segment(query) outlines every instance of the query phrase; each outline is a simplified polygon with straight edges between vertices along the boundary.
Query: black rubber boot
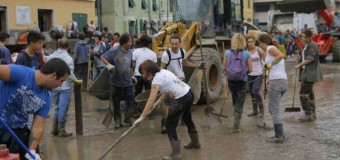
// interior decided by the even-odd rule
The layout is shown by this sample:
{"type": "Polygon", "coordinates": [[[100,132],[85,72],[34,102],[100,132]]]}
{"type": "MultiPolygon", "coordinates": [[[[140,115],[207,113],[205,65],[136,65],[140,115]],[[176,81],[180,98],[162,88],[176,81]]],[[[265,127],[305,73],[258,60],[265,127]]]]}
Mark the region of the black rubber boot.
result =
{"type": "Polygon", "coordinates": [[[166,119],[162,119],[161,122],[161,132],[162,134],[166,134],[166,128],[165,123],[166,119]]]}
{"type": "Polygon", "coordinates": [[[256,100],[254,99],[252,100],[253,112],[248,114],[246,115],[248,116],[256,116],[258,113],[258,105],[256,100]]]}
{"type": "Polygon", "coordinates": [[[199,149],[201,146],[199,142],[198,134],[196,133],[189,133],[189,134],[191,141],[191,142],[185,145],[184,146],[185,149],[199,149]]]}
{"type": "Polygon", "coordinates": [[[179,160],[181,159],[180,154],[180,141],[178,140],[171,139],[170,142],[172,150],[172,153],[169,155],[162,158],[162,160],[179,160]]]}
{"type": "Polygon", "coordinates": [[[232,133],[237,133],[241,132],[240,127],[240,123],[242,114],[242,110],[241,112],[238,112],[234,111],[234,124],[232,133]]]}
{"type": "Polygon", "coordinates": [[[68,137],[73,135],[73,133],[67,133],[65,129],[65,122],[59,122],[58,125],[58,132],[59,132],[58,136],[61,137],[68,137]]]}
{"type": "Polygon", "coordinates": [[[263,118],[264,114],[264,107],[262,99],[261,100],[257,102],[258,108],[259,108],[259,112],[257,116],[257,118],[263,118]]]}
{"type": "Polygon", "coordinates": [[[132,107],[131,106],[127,106],[127,108],[125,112],[124,121],[124,125],[127,126],[132,126],[133,122],[133,118],[132,120],[133,114],[132,107]]]}
{"type": "Polygon", "coordinates": [[[57,136],[59,134],[58,129],[58,119],[54,119],[53,121],[53,125],[51,133],[52,135],[57,136]]]}
{"type": "Polygon", "coordinates": [[[284,135],[283,134],[283,127],[282,123],[278,124],[274,124],[274,126],[275,136],[271,137],[272,138],[267,139],[267,142],[274,143],[284,143],[285,139],[284,135]]]}

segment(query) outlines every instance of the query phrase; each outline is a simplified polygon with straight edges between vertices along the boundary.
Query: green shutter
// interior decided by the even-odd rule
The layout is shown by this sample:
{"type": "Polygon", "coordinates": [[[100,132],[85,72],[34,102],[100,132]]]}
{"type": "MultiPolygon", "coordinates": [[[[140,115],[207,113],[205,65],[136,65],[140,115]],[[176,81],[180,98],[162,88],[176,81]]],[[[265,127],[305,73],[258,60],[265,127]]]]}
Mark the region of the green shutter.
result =
{"type": "Polygon", "coordinates": [[[129,7],[133,8],[135,5],[135,4],[134,0],[130,0],[128,1],[129,3],[129,7]]]}
{"type": "Polygon", "coordinates": [[[146,9],[148,6],[146,0],[142,0],[142,9],[146,9]]]}
{"type": "Polygon", "coordinates": [[[158,6],[156,0],[153,0],[153,11],[157,11],[158,10],[158,6]]]}

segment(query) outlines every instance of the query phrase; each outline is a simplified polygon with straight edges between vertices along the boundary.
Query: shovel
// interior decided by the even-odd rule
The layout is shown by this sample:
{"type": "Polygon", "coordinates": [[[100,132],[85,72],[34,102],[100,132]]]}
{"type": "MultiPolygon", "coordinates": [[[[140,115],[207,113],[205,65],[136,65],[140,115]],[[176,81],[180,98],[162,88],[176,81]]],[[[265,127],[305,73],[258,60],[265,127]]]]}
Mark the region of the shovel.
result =
{"type": "MultiPolygon", "coordinates": [[[[205,97],[207,101],[207,105],[204,110],[204,115],[208,123],[211,128],[214,128],[218,126],[222,123],[221,120],[219,116],[220,115],[215,112],[215,109],[210,106],[210,101],[208,95],[207,97],[208,86],[207,81],[206,70],[207,69],[203,68],[203,74],[204,82],[203,80],[204,86],[204,91],[205,97]]],[[[200,49],[201,57],[202,62],[204,62],[203,53],[202,49],[201,36],[199,36],[200,49]]]]}
{"type": "MultiPolygon", "coordinates": [[[[112,122],[112,120],[114,116],[114,110],[112,104],[112,89],[110,86],[110,93],[109,93],[110,95],[109,100],[109,104],[108,111],[102,122],[103,125],[107,127],[105,128],[108,128],[112,122]]],[[[112,75],[111,76],[112,78],[112,75]]]]}
{"type": "Polygon", "coordinates": [[[294,86],[293,95],[292,107],[288,108],[290,107],[285,108],[285,112],[300,112],[301,109],[298,107],[294,107],[295,95],[296,89],[297,79],[298,73],[297,75],[298,71],[297,69],[295,72],[294,86]]]}

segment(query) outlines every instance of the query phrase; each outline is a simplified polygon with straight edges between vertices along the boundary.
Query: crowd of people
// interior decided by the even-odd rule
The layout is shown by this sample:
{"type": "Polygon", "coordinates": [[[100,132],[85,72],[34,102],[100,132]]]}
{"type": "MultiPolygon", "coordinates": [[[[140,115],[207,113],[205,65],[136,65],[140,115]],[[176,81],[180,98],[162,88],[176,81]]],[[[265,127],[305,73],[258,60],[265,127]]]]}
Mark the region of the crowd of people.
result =
{"type": "MultiPolygon", "coordinates": [[[[201,69],[205,69],[205,63],[196,64],[189,61],[187,53],[180,47],[181,39],[179,35],[174,34],[169,38],[170,48],[166,50],[159,57],[152,49],[152,38],[145,34],[138,36],[116,33],[112,35],[96,31],[79,34],[74,50],[74,57],[70,57],[70,44],[68,38],[62,38],[57,41],[58,49],[48,56],[44,56],[41,51],[43,47],[44,36],[36,31],[30,31],[27,38],[28,44],[24,50],[20,51],[15,61],[11,57],[10,52],[5,46],[8,41],[9,35],[5,33],[0,33],[0,58],[2,65],[0,65],[0,118],[9,125],[31,151],[39,160],[39,141],[45,128],[44,124],[52,104],[52,94],[54,98],[56,106],[53,117],[52,135],[63,137],[73,136],[65,131],[68,108],[70,103],[73,84],[82,85],[85,90],[89,81],[95,81],[103,70],[107,69],[110,75],[109,82],[114,111],[114,128],[118,129],[125,126],[139,125],[152,107],[163,105],[163,111],[160,129],[161,133],[167,133],[172,150],[170,155],[163,157],[163,159],[179,159],[181,147],[176,128],[181,119],[187,127],[191,142],[183,146],[187,149],[199,149],[201,146],[195,124],[192,118],[191,109],[194,97],[189,85],[184,82],[185,76],[183,66],[201,69]],[[134,98],[145,90],[150,90],[150,96],[143,110],[137,110],[134,98]],[[120,110],[120,100],[124,100],[126,109],[123,117],[120,110]],[[87,39],[89,33],[94,42],[90,45],[87,39]],[[29,136],[33,136],[33,141],[29,142],[29,136]],[[157,99],[158,92],[162,93],[161,97],[157,99]]],[[[274,124],[274,136],[267,139],[267,142],[278,143],[284,143],[285,139],[280,111],[281,105],[281,98],[288,88],[287,75],[285,69],[285,55],[278,45],[274,46],[277,39],[280,46],[281,42],[288,47],[293,44],[290,34],[283,41],[281,37],[276,38],[267,34],[261,34],[256,40],[253,36],[236,33],[231,39],[231,49],[226,51],[223,58],[223,72],[227,78],[227,88],[231,93],[234,110],[234,124],[232,130],[233,134],[241,132],[241,122],[247,86],[248,84],[252,101],[252,112],[247,115],[253,117],[263,118],[265,107],[260,90],[263,83],[268,84],[266,90],[269,100],[267,105],[274,124]],[[267,81],[262,80],[268,75],[267,81]]],[[[319,64],[317,46],[312,40],[312,31],[307,29],[302,32],[301,37],[306,46],[300,55],[296,56],[299,62],[294,68],[300,72],[301,87],[300,92],[300,99],[304,113],[299,120],[303,122],[311,122],[316,120],[315,106],[315,97],[313,91],[313,84],[323,79],[319,64]]],[[[6,144],[12,153],[19,153],[22,158],[31,158],[18,144],[4,127],[0,124],[0,144],[6,144]]]]}

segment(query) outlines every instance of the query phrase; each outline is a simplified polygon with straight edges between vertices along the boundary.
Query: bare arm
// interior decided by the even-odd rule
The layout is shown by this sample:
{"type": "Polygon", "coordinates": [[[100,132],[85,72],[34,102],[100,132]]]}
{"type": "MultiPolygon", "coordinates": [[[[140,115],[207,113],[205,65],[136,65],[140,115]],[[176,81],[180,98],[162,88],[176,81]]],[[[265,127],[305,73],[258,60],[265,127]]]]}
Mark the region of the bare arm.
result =
{"type": "Polygon", "coordinates": [[[197,68],[199,65],[189,61],[185,59],[184,61],[183,59],[183,66],[195,68],[197,68]]]}
{"type": "Polygon", "coordinates": [[[248,74],[252,72],[252,59],[250,58],[248,58],[247,63],[248,70],[247,71],[248,74]]]}
{"type": "Polygon", "coordinates": [[[224,55],[223,62],[223,74],[226,75],[226,69],[227,63],[227,59],[224,55]]]}
{"type": "Polygon", "coordinates": [[[160,68],[163,69],[165,68],[166,64],[165,63],[161,61],[160,68]]]}
{"type": "Polygon", "coordinates": [[[266,57],[266,53],[261,49],[258,50],[259,54],[259,55],[263,62],[264,60],[265,62],[266,57]]]}
{"type": "Polygon", "coordinates": [[[30,150],[34,149],[35,150],[36,150],[39,144],[41,138],[43,134],[45,126],[45,122],[46,120],[44,118],[37,115],[34,116],[33,124],[31,129],[32,137],[32,141],[29,147],[30,150]]]}
{"type": "Polygon", "coordinates": [[[157,85],[153,84],[151,88],[151,92],[148,100],[146,104],[142,114],[141,117],[146,117],[149,111],[153,106],[157,97],[157,94],[159,89],[159,85],[157,85]]]}
{"type": "Polygon", "coordinates": [[[281,53],[278,49],[273,47],[274,48],[272,48],[269,50],[269,54],[273,55],[275,58],[273,62],[272,61],[272,65],[274,65],[280,62],[284,57],[283,53],[281,53]]]}
{"type": "Polygon", "coordinates": [[[10,70],[8,65],[0,65],[0,80],[8,81],[10,78],[10,70]]]}

